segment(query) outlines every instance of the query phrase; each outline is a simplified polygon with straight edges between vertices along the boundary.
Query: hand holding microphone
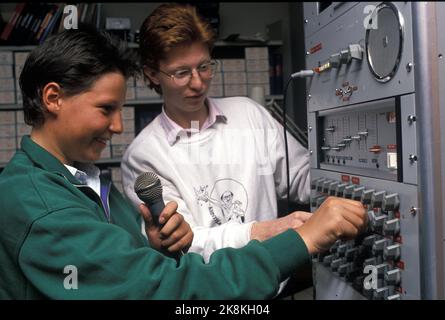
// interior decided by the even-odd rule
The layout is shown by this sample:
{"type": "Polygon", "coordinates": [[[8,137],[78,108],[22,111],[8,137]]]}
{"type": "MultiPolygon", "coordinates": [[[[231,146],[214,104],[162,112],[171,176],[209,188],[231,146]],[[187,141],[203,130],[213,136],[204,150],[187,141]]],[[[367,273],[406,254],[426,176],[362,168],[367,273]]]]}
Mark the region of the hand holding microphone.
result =
{"type": "Polygon", "coordinates": [[[135,182],[134,189],[138,197],[146,204],[140,206],[141,212],[145,222],[147,235],[152,246],[159,250],[163,249],[169,253],[178,252],[182,253],[191,245],[193,238],[193,233],[189,225],[184,219],[182,215],[177,212],[177,204],[174,202],[170,202],[165,206],[162,197],[162,186],[158,177],[154,172],[145,172],[138,177],[135,182]]]}

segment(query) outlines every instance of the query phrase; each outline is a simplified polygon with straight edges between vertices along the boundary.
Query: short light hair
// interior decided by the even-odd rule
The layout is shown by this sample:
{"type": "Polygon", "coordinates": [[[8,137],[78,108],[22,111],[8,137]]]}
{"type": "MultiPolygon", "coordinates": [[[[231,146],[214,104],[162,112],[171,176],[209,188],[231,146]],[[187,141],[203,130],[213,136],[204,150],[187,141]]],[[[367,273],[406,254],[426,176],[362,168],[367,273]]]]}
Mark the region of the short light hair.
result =
{"type": "MultiPolygon", "coordinates": [[[[190,45],[196,42],[200,42],[207,46],[210,52],[212,51],[215,39],[215,33],[209,22],[197,13],[197,9],[193,6],[186,4],[163,4],[154,10],[144,21],[140,29],[140,56],[142,65],[154,70],[159,71],[160,61],[164,60],[169,52],[173,49],[182,46],[190,45]]],[[[162,95],[161,87],[148,79],[150,88],[162,95]]]]}

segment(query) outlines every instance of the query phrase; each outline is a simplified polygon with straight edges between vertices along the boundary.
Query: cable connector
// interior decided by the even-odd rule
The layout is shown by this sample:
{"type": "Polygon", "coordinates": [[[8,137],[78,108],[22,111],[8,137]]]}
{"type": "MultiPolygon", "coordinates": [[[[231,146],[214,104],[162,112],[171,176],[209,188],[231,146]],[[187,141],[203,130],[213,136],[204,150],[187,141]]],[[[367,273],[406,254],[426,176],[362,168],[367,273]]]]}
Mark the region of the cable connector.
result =
{"type": "Polygon", "coordinates": [[[291,74],[291,78],[293,79],[298,78],[304,78],[311,77],[316,73],[312,70],[301,70],[301,71],[291,74]]]}

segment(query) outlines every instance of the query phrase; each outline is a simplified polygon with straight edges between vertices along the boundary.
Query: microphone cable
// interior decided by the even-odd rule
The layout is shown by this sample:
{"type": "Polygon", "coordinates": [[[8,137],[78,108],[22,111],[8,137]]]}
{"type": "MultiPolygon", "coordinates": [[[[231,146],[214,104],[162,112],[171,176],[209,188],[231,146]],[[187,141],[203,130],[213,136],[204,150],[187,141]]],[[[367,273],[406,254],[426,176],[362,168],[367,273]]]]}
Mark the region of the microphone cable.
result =
{"type": "Polygon", "coordinates": [[[289,156],[287,136],[286,113],[286,104],[287,94],[288,88],[293,79],[311,77],[316,73],[312,70],[302,70],[296,73],[292,73],[287,82],[284,88],[283,95],[283,130],[284,134],[285,154],[286,172],[287,194],[287,199],[286,203],[287,207],[287,215],[290,211],[290,177],[289,160],[289,156]]]}

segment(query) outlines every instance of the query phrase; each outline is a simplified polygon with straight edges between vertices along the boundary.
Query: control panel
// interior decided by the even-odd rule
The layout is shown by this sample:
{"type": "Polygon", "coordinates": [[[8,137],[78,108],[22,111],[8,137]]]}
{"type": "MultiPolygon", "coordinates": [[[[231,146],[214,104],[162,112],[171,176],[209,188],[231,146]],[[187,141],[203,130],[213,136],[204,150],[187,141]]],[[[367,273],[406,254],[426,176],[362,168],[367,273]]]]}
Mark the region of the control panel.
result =
{"type": "MultiPolygon", "coordinates": [[[[414,45],[415,33],[422,29],[422,20],[415,20],[419,7],[410,2],[380,2],[328,3],[315,2],[304,4],[306,59],[306,69],[314,70],[314,74],[307,82],[308,137],[311,171],[311,210],[315,211],[330,196],[346,198],[362,202],[368,213],[368,229],[354,240],[338,240],[328,251],[313,256],[313,280],[316,299],[421,299],[427,294],[425,285],[434,277],[422,271],[430,249],[424,246],[423,241],[434,225],[425,228],[425,208],[429,205],[422,191],[419,160],[430,161],[418,155],[421,144],[433,144],[438,135],[423,139],[418,120],[425,115],[417,112],[429,104],[420,105],[417,87],[421,86],[416,72],[415,50],[425,50],[414,45]]],[[[439,252],[443,246],[443,237],[439,235],[437,244],[439,252]]]]}

